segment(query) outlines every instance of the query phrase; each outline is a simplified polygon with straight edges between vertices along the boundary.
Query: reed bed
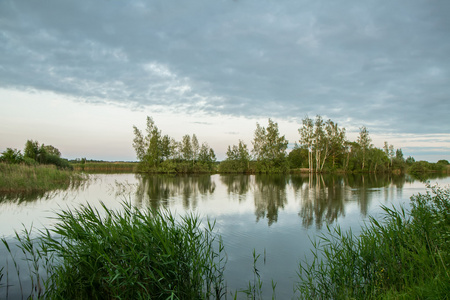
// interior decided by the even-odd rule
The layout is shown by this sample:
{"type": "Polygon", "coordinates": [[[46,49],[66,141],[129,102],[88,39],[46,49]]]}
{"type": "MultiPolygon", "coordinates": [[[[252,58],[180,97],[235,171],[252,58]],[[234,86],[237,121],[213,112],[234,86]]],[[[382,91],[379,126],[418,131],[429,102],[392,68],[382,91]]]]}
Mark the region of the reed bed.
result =
{"type": "Polygon", "coordinates": [[[57,189],[62,189],[70,187],[72,185],[76,185],[88,179],[86,175],[68,170],[59,169],[52,165],[42,165],[30,166],[22,164],[10,164],[0,163],[0,193],[25,193],[42,192],[57,189]]]}
{"type": "Polygon", "coordinates": [[[135,172],[139,163],[129,162],[87,162],[85,163],[77,163],[73,164],[74,170],[78,171],[93,172],[135,172]]]}
{"type": "Polygon", "coordinates": [[[344,232],[338,227],[328,228],[328,232],[313,241],[314,251],[314,260],[301,262],[299,271],[300,281],[297,286],[302,298],[307,299],[450,299],[450,190],[437,187],[429,187],[426,194],[412,196],[412,208],[410,212],[400,209],[384,207],[384,217],[381,221],[371,218],[357,237],[350,231],[344,232]]]}
{"type": "MultiPolygon", "coordinates": [[[[120,212],[107,209],[103,203],[100,210],[87,205],[79,209],[63,211],[57,215],[58,222],[54,229],[42,231],[31,243],[29,230],[17,236],[19,247],[27,254],[33,283],[32,294],[24,297],[40,297],[52,299],[195,299],[222,298],[226,290],[223,277],[225,261],[223,245],[220,239],[214,232],[214,223],[208,222],[204,225],[197,216],[189,215],[176,220],[172,214],[166,211],[160,212],[149,209],[142,211],[126,203],[120,212]],[[41,275],[44,267],[46,275],[41,275]]],[[[9,248],[8,244],[3,238],[3,243],[9,248]]]]}

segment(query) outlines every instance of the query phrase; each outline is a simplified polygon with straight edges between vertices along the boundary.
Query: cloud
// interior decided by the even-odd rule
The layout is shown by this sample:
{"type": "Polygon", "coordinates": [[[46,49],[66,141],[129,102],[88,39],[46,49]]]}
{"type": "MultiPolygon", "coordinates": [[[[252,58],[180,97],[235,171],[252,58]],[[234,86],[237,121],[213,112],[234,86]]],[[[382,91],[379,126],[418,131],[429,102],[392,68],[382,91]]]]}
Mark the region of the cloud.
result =
{"type": "Polygon", "coordinates": [[[450,5],[448,1],[398,1],[389,3],[342,1],[330,3],[319,1],[285,1],[281,2],[241,1],[171,1],[157,2],[135,1],[119,2],[103,1],[47,2],[9,1],[0,2],[0,88],[52,91],[86,102],[123,105],[136,109],[150,107],[157,111],[177,111],[251,117],[270,117],[290,119],[319,114],[349,127],[346,120],[352,119],[353,126],[367,125],[372,132],[437,133],[450,132],[450,123],[445,121],[450,113],[450,59],[449,21],[450,5]]]}

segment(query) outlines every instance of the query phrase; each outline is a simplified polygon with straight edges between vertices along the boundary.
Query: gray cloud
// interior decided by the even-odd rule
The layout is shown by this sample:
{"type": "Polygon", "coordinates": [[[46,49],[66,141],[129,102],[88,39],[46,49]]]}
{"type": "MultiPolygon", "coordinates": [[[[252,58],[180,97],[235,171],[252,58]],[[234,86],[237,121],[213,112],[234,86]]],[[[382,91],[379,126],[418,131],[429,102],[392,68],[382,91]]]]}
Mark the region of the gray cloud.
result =
{"type": "Polygon", "coordinates": [[[155,105],[166,110],[259,117],[302,118],[306,115],[320,114],[344,124],[349,119],[358,126],[365,124],[374,132],[437,133],[450,132],[450,123],[446,121],[450,113],[450,61],[447,56],[450,51],[450,1],[433,1],[409,0],[391,2],[369,1],[231,1],[71,1],[5,1],[0,2],[0,86],[5,88],[48,90],[67,95],[86,101],[126,104],[135,108],[155,105]]]}

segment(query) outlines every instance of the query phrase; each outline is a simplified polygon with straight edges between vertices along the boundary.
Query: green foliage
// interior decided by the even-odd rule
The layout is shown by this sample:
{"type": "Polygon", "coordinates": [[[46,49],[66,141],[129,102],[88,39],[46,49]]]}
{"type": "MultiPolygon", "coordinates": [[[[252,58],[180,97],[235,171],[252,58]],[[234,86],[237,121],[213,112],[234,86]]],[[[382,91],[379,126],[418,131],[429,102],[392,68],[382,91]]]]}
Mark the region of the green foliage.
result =
{"type": "Polygon", "coordinates": [[[36,141],[31,140],[27,140],[24,151],[24,157],[25,157],[38,161],[39,151],[39,143],[36,141]]]}
{"type": "MultiPolygon", "coordinates": [[[[149,209],[141,210],[124,203],[122,212],[110,210],[102,203],[102,209],[98,210],[89,205],[73,210],[67,210],[57,214],[57,223],[53,229],[43,231],[30,243],[30,232],[25,231],[23,236],[17,235],[19,246],[27,256],[33,266],[29,271],[35,276],[32,298],[67,299],[196,299],[223,298],[225,291],[223,272],[225,263],[224,248],[221,239],[214,232],[214,223],[208,222],[203,225],[197,216],[189,215],[177,218],[167,211],[161,212],[149,209]],[[45,267],[47,278],[39,278],[39,266],[45,267]]],[[[2,238],[3,243],[10,249],[8,243],[2,238]]]]}
{"type": "Polygon", "coordinates": [[[11,164],[17,164],[23,162],[23,157],[20,150],[9,148],[7,148],[6,151],[2,152],[2,154],[0,157],[0,162],[3,162],[11,164]]]}
{"type": "Polygon", "coordinates": [[[447,160],[440,160],[436,163],[439,164],[446,165],[444,166],[450,165],[450,162],[447,160]]]}
{"type": "Polygon", "coordinates": [[[277,123],[269,119],[267,129],[261,126],[257,123],[257,127],[254,134],[253,147],[253,153],[257,162],[256,167],[257,172],[265,173],[272,172],[287,172],[289,168],[286,151],[288,143],[284,135],[280,136],[277,123]]]}
{"type": "Polygon", "coordinates": [[[147,117],[147,127],[145,136],[136,126],[133,126],[134,135],[133,146],[136,152],[136,155],[139,160],[139,165],[136,170],[140,172],[165,173],[192,173],[211,172],[215,171],[215,167],[216,157],[214,152],[205,142],[200,146],[195,133],[192,138],[188,135],[184,135],[181,142],[177,142],[167,135],[163,136],[161,132],[157,127],[151,117],[147,117]]]}
{"type": "Polygon", "coordinates": [[[79,184],[87,179],[84,175],[66,170],[59,169],[54,166],[38,165],[34,165],[28,166],[24,164],[10,164],[0,163],[0,192],[17,193],[30,193],[64,188],[68,188],[69,186],[79,184]]]}
{"type": "Polygon", "coordinates": [[[372,217],[359,236],[355,236],[351,231],[344,232],[338,227],[328,227],[328,233],[321,236],[318,241],[312,241],[315,249],[313,261],[301,263],[299,274],[301,280],[297,287],[304,299],[365,299],[398,298],[421,299],[428,297],[435,299],[443,299],[450,294],[450,193],[449,189],[434,187],[424,195],[418,195],[411,198],[413,208],[409,214],[403,209],[391,209],[383,206],[385,214],[384,221],[380,222],[372,217]]]}
{"type": "Polygon", "coordinates": [[[442,163],[432,163],[425,161],[418,161],[411,164],[408,169],[408,172],[412,174],[416,174],[432,172],[441,172],[445,170],[446,170],[446,165],[442,163]]]}
{"type": "Polygon", "coordinates": [[[289,152],[288,156],[289,164],[291,168],[291,169],[308,168],[308,149],[302,148],[297,145],[295,146],[293,150],[289,152]]]}
{"type": "MultiPolygon", "coordinates": [[[[40,145],[38,141],[28,140],[25,145],[24,153],[23,157],[18,157],[14,163],[19,163],[24,162],[25,164],[30,166],[40,164],[54,165],[62,169],[73,169],[72,165],[71,165],[67,159],[61,158],[61,154],[58,149],[51,145],[40,145]]],[[[16,155],[20,155],[20,150],[16,155]]]]}
{"type": "Polygon", "coordinates": [[[251,156],[249,152],[246,144],[240,139],[238,146],[234,145],[232,147],[228,146],[227,155],[226,160],[221,162],[219,166],[219,172],[226,173],[245,173],[250,171],[250,166],[251,156]]]}
{"type": "Polygon", "coordinates": [[[88,162],[84,159],[76,163],[72,163],[73,168],[77,171],[96,172],[133,172],[137,168],[138,164],[134,162],[107,162],[103,161],[93,162],[88,162]]]}

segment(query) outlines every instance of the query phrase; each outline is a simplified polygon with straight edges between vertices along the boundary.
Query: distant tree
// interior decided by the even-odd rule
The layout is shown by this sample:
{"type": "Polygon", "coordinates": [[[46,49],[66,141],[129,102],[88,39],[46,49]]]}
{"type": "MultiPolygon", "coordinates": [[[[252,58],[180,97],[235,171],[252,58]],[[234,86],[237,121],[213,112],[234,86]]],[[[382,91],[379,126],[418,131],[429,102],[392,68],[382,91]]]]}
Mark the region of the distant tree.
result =
{"type": "Polygon", "coordinates": [[[408,157],[405,162],[406,162],[407,165],[413,165],[411,164],[415,163],[415,159],[413,157],[409,156],[408,157]]]}
{"type": "Polygon", "coordinates": [[[357,143],[358,143],[361,149],[362,153],[362,169],[363,171],[365,167],[366,157],[366,153],[371,146],[371,139],[369,135],[369,132],[365,126],[362,126],[360,129],[360,133],[357,139],[357,143]]]}
{"type": "Polygon", "coordinates": [[[342,156],[345,152],[346,132],[345,128],[340,128],[337,123],[335,123],[328,119],[326,128],[327,132],[327,136],[330,149],[329,151],[329,155],[332,159],[332,167],[334,170],[337,159],[342,156]]]}
{"type": "Polygon", "coordinates": [[[61,157],[61,153],[58,149],[51,145],[43,145],[41,146],[46,153],[52,155],[59,157],[61,157]]]}
{"type": "Polygon", "coordinates": [[[291,168],[305,168],[309,167],[308,162],[308,160],[309,152],[307,148],[299,146],[300,145],[296,144],[295,145],[293,150],[289,152],[288,156],[289,164],[291,168]]]}
{"type": "Polygon", "coordinates": [[[22,162],[23,160],[23,155],[22,155],[20,150],[9,148],[7,148],[6,151],[2,152],[2,154],[0,157],[0,162],[5,162],[11,164],[17,164],[22,162]]]}
{"type": "Polygon", "coordinates": [[[308,164],[309,172],[313,172],[313,146],[315,138],[314,137],[314,121],[307,116],[302,120],[302,127],[298,130],[300,134],[300,141],[299,139],[300,145],[301,145],[308,150],[308,164]]]}
{"type": "Polygon", "coordinates": [[[194,135],[193,133],[191,142],[192,148],[192,157],[193,165],[195,162],[198,158],[200,148],[198,140],[195,134],[194,135]]]}
{"type": "Polygon", "coordinates": [[[280,136],[278,124],[269,119],[267,129],[261,126],[257,122],[257,127],[254,133],[253,150],[254,155],[259,167],[259,171],[264,172],[282,171],[283,172],[288,170],[288,164],[286,151],[288,143],[284,135],[280,136]]]}
{"type": "Polygon", "coordinates": [[[448,160],[441,160],[437,161],[437,164],[448,165],[450,164],[448,160]]]}
{"type": "Polygon", "coordinates": [[[28,158],[38,161],[39,151],[39,143],[36,141],[31,140],[27,140],[26,145],[25,143],[24,155],[22,155],[26,158],[28,158]]]}
{"type": "Polygon", "coordinates": [[[210,148],[208,144],[205,141],[200,148],[198,156],[198,162],[203,165],[207,167],[208,171],[213,171],[215,166],[216,158],[216,156],[212,148],[210,148]]]}
{"type": "Polygon", "coordinates": [[[184,160],[189,161],[193,160],[193,151],[191,141],[191,139],[189,135],[184,135],[182,139],[181,146],[181,150],[182,156],[184,160]]]}
{"type": "Polygon", "coordinates": [[[144,166],[147,166],[144,168],[157,168],[162,160],[162,147],[161,149],[162,142],[161,133],[152,118],[148,116],[147,119],[146,136],[144,136],[140,130],[135,126],[133,126],[135,136],[133,142],[133,146],[136,152],[137,157],[144,166]]]}
{"type": "Polygon", "coordinates": [[[307,117],[302,120],[302,127],[299,129],[300,137],[299,141],[303,147],[308,149],[308,166],[311,173],[314,168],[314,161],[315,163],[315,170],[318,172],[322,172],[328,159],[331,157],[331,168],[335,168],[335,164],[338,157],[343,155],[345,150],[345,128],[340,128],[337,123],[335,123],[330,119],[324,122],[321,116],[317,114],[315,121],[307,117]]]}
{"type": "Polygon", "coordinates": [[[226,153],[227,157],[221,164],[219,169],[223,172],[247,172],[250,168],[249,164],[251,159],[251,156],[248,149],[246,144],[240,139],[238,145],[229,146],[226,153]]]}

